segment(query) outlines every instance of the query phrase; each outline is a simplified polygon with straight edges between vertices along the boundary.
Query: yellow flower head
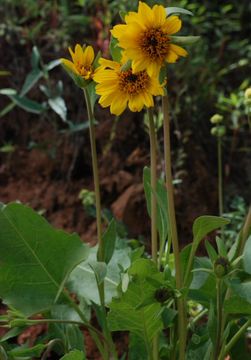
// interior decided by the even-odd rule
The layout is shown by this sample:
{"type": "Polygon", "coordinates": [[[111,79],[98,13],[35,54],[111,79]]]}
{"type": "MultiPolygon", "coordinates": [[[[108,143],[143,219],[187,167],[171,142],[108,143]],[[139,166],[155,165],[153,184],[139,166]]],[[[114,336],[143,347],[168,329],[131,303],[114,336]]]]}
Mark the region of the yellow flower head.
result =
{"type": "Polygon", "coordinates": [[[61,60],[62,64],[68,68],[71,71],[77,75],[81,76],[83,79],[88,80],[92,79],[93,73],[94,71],[92,66],[94,59],[94,51],[92,47],[91,46],[83,47],[78,44],[76,44],[74,53],[70,47],[69,46],[69,51],[71,55],[72,59],[72,61],[62,58],[61,60]]]}
{"type": "Polygon", "coordinates": [[[102,107],[110,107],[111,114],[119,115],[126,109],[127,105],[132,112],[140,112],[144,106],[149,107],[154,106],[153,96],[164,95],[163,86],[159,83],[158,78],[149,76],[145,70],[133,73],[131,68],[124,70],[123,65],[117,62],[108,60],[101,58],[99,61],[100,65],[93,77],[94,81],[98,83],[96,87],[96,93],[101,96],[99,102],[102,107]]]}
{"type": "Polygon", "coordinates": [[[124,49],[127,57],[132,60],[132,69],[133,73],[146,69],[150,76],[154,75],[158,76],[160,70],[165,62],[172,63],[176,62],[180,56],[187,56],[187,52],[181,47],[171,43],[170,35],[177,33],[181,27],[181,20],[176,16],[171,16],[167,17],[166,11],[164,7],[160,5],[154,5],[152,9],[146,4],[142,2],[139,2],[138,12],[130,12],[125,17],[125,24],[121,25],[116,25],[111,31],[112,35],[118,39],[119,46],[124,49]]]}

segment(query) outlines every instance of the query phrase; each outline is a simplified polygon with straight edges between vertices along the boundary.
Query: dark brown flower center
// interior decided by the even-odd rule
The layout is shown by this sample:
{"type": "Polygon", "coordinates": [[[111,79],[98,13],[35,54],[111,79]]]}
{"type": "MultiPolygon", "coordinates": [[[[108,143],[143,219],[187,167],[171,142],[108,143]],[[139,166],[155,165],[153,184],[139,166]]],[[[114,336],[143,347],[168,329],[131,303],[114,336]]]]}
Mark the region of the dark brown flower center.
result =
{"type": "Polygon", "coordinates": [[[138,94],[145,90],[149,85],[149,81],[150,79],[146,71],[141,71],[135,74],[133,74],[131,69],[130,69],[126,71],[121,71],[119,74],[119,86],[121,90],[122,91],[128,93],[126,94],[134,95],[138,94]]]}
{"type": "Polygon", "coordinates": [[[141,50],[153,60],[156,61],[156,60],[160,60],[160,61],[164,59],[168,53],[169,49],[170,41],[169,37],[160,29],[158,28],[152,28],[154,29],[149,29],[145,31],[140,40],[140,46],[141,50]]]}

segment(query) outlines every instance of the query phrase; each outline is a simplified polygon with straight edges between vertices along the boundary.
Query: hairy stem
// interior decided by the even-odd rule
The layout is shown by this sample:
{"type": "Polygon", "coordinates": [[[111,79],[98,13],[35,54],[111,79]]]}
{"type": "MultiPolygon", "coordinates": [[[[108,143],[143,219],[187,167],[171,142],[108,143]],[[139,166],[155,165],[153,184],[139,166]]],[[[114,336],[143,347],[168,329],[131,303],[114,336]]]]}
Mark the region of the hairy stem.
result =
{"type": "MultiPolygon", "coordinates": [[[[158,259],[157,260],[158,251],[157,225],[157,201],[156,197],[157,187],[157,145],[155,127],[153,117],[153,112],[152,108],[148,108],[149,128],[150,145],[151,171],[151,249],[152,259],[157,265],[158,259]]],[[[158,345],[158,336],[155,336],[153,340],[153,360],[158,360],[159,356],[158,345]]]]}
{"type": "MultiPolygon", "coordinates": [[[[176,220],[174,200],[174,196],[172,176],[171,165],[171,156],[170,133],[170,122],[169,115],[168,96],[166,95],[162,98],[164,121],[164,146],[165,168],[166,184],[167,188],[168,204],[169,218],[171,235],[175,266],[175,273],[176,285],[178,289],[182,289],[182,279],[180,259],[178,238],[176,220]]],[[[178,320],[179,342],[179,360],[184,360],[185,358],[186,341],[187,331],[186,319],[185,310],[185,304],[183,299],[179,298],[177,302],[178,310],[178,320]]]]}
{"type": "Polygon", "coordinates": [[[99,180],[98,163],[97,159],[96,138],[95,131],[94,118],[89,95],[87,89],[84,89],[84,92],[87,109],[88,115],[89,125],[90,141],[91,145],[92,165],[94,182],[95,200],[96,212],[97,234],[99,248],[98,253],[98,260],[102,261],[104,257],[104,247],[102,239],[102,232],[101,211],[100,188],[99,180]]]}

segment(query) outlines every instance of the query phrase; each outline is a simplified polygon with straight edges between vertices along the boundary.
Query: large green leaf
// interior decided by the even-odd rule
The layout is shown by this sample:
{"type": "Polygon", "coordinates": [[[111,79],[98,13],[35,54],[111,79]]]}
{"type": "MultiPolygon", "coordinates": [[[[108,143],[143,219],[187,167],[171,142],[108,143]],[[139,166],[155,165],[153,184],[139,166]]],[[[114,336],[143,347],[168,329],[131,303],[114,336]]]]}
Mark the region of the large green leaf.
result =
{"type": "Polygon", "coordinates": [[[48,308],[53,305],[59,296],[70,273],[76,265],[82,261],[88,256],[89,250],[87,246],[83,244],[76,234],[69,235],[61,230],[56,230],[42,217],[28,207],[20,204],[13,203],[3,207],[0,212],[0,295],[6,305],[11,305],[27,315],[30,315],[48,308]]]}
{"type": "Polygon", "coordinates": [[[145,306],[141,305],[148,299],[153,298],[156,288],[149,280],[148,277],[152,276],[152,273],[158,273],[155,265],[151,260],[143,259],[139,259],[133,263],[132,267],[129,269],[129,273],[133,276],[132,280],[129,285],[127,291],[119,298],[114,298],[110,305],[110,311],[108,315],[108,321],[111,331],[129,331],[144,341],[145,347],[148,352],[150,350],[153,337],[162,330],[163,326],[161,317],[162,309],[160,304],[156,300],[150,304],[145,306]]]}

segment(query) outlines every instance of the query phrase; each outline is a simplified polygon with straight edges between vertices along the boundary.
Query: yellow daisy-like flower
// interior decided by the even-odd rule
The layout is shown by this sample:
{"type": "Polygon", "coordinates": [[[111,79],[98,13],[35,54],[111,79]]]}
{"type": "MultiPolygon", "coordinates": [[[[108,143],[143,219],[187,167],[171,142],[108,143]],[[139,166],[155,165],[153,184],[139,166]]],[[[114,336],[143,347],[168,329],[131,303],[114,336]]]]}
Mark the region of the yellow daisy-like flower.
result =
{"type": "Polygon", "coordinates": [[[147,108],[154,106],[153,96],[164,95],[163,86],[159,83],[158,78],[149,76],[145,70],[133,73],[131,68],[123,70],[123,65],[117,62],[101,58],[99,61],[100,65],[93,77],[94,81],[98,83],[96,87],[96,93],[101,96],[99,102],[103,108],[110,107],[111,114],[119,115],[126,109],[127,105],[132,112],[140,112],[145,105],[147,108]]]}
{"type": "Polygon", "coordinates": [[[92,47],[92,46],[83,47],[76,43],[75,50],[74,52],[69,46],[69,51],[71,55],[72,59],[72,61],[69,60],[64,58],[60,59],[63,65],[64,65],[71,71],[77,75],[80,75],[83,79],[88,80],[92,79],[93,73],[94,71],[92,66],[94,59],[94,51],[92,47]]]}
{"type": "Polygon", "coordinates": [[[154,5],[152,9],[146,4],[142,2],[139,2],[138,12],[130,12],[125,17],[125,24],[115,26],[111,31],[112,35],[118,39],[119,46],[124,49],[127,57],[132,60],[132,67],[133,73],[146,69],[150,76],[154,75],[157,76],[161,68],[165,62],[172,63],[176,62],[180,56],[187,56],[187,51],[181,47],[171,43],[171,39],[170,36],[176,33],[180,30],[182,24],[180,19],[176,16],[171,16],[167,17],[166,11],[164,7],[160,5],[154,5]]]}

